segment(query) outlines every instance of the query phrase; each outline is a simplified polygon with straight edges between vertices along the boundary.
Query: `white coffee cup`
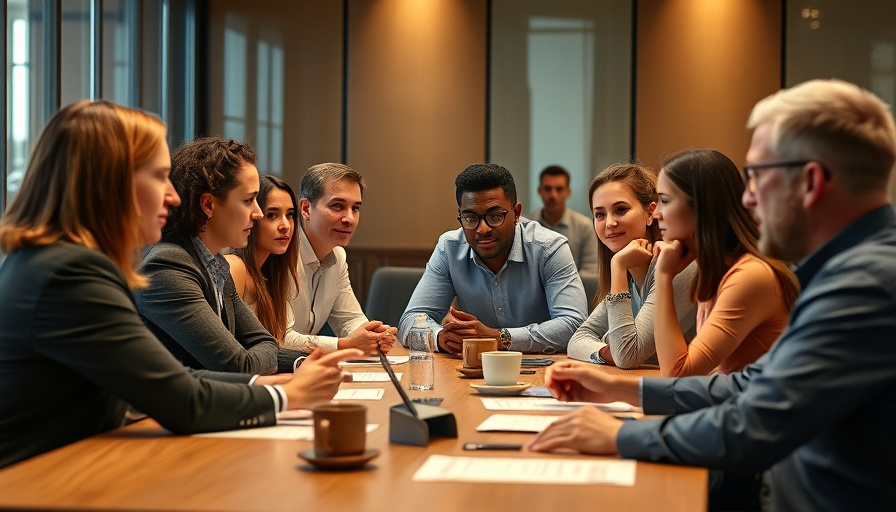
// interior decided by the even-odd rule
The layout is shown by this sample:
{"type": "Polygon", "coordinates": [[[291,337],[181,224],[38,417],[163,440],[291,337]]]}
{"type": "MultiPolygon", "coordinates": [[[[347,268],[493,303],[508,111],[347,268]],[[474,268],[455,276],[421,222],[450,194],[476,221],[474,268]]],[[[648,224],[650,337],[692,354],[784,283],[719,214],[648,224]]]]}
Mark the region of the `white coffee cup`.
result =
{"type": "Polygon", "coordinates": [[[522,356],[522,352],[510,351],[488,351],[481,354],[483,373],[487,385],[496,386],[508,386],[517,384],[520,373],[522,356]]]}

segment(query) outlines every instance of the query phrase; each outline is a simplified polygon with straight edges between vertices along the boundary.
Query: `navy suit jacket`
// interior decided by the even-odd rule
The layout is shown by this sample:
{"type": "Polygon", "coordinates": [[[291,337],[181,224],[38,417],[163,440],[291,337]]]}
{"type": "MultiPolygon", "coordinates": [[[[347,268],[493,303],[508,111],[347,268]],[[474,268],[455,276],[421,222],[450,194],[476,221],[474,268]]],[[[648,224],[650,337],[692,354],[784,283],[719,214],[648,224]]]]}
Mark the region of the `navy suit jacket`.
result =
{"type": "Polygon", "coordinates": [[[796,273],[803,290],[791,313],[789,326],[769,352],[742,372],[708,377],[642,380],[644,413],[675,415],[664,419],[628,422],[620,429],[617,446],[623,457],[697,465],[726,470],[768,470],[770,508],[777,510],[893,510],[896,506],[896,445],[893,441],[896,424],[896,212],[888,205],[866,214],[801,263],[796,273]]]}

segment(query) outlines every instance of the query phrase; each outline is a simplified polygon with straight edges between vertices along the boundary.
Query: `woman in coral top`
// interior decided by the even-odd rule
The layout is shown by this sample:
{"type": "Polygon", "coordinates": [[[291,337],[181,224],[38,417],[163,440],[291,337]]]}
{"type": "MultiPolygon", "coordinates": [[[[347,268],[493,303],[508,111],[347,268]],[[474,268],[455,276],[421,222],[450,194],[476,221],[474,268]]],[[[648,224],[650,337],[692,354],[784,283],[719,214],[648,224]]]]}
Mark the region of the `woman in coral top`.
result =
{"type": "Polygon", "coordinates": [[[740,202],[745,187],[734,162],[715,150],[699,149],[679,153],[665,162],[659,176],[657,189],[659,202],[654,214],[664,241],[655,243],[657,302],[654,321],[656,351],[662,374],[666,376],[704,375],[716,372],[729,373],[740,370],[757,359],[769,349],[787,325],[788,315],[800,289],[796,278],[783,262],[762,256],[757,246],[758,230],[754,220],[740,202]],[[681,332],[674,304],[672,279],[692,261],[696,261],[698,272],[689,292],[698,305],[696,337],[688,344],[681,332]]]}

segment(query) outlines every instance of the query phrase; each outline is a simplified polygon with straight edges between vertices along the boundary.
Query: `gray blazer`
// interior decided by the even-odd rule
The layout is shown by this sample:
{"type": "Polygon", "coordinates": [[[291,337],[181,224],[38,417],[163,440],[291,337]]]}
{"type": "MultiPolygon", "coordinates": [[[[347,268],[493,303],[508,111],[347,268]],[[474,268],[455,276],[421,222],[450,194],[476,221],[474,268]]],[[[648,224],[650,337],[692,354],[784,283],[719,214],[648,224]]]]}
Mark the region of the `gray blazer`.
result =
{"type": "Polygon", "coordinates": [[[175,243],[163,242],[150,247],[146,251],[139,271],[150,279],[149,287],[135,293],[138,309],[145,324],[180,361],[193,368],[230,372],[268,374],[276,372],[292,372],[294,360],[306,354],[297,351],[278,348],[277,343],[238,296],[233,282],[229,275],[225,284],[222,317],[218,317],[215,287],[189,238],[175,243]]]}
{"type": "Polygon", "coordinates": [[[276,422],[273,399],[263,386],[247,386],[250,375],[188,370],[170,354],[141,322],[132,295],[121,272],[103,253],[72,244],[59,243],[23,249],[9,255],[0,267],[0,445],[0,467],[120,426],[128,403],[156,419],[161,425],[177,434],[272,425],[276,422]]]}

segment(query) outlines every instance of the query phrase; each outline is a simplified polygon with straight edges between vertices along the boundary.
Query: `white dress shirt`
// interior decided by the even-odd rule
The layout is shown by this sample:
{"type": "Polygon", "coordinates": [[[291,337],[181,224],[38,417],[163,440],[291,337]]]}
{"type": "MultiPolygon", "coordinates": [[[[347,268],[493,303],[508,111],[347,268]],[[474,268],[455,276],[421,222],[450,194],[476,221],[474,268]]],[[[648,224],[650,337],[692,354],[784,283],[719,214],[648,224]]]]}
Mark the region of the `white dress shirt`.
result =
{"type": "Polygon", "coordinates": [[[297,270],[299,289],[291,304],[294,321],[292,328],[287,330],[284,339],[285,347],[309,352],[319,345],[329,353],[337,349],[338,337],[347,337],[355,330],[368,321],[353,291],[349,277],[345,249],[338,246],[321,261],[317,257],[303,230],[299,227],[300,261],[297,270]],[[328,323],[337,337],[316,335],[327,322],[328,323]]]}

